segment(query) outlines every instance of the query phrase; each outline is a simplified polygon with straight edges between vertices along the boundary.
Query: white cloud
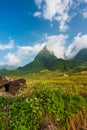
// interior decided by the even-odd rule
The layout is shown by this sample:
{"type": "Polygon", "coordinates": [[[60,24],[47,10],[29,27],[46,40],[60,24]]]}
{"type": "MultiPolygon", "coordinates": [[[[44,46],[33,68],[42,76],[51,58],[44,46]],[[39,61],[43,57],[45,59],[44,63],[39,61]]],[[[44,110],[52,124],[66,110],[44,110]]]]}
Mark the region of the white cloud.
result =
{"type": "Polygon", "coordinates": [[[62,22],[61,20],[60,25],[59,27],[60,31],[66,32],[64,31],[68,30],[69,26],[68,28],[68,24],[67,26],[64,21],[62,22]]]}
{"type": "Polygon", "coordinates": [[[65,47],[66,39],[69,37],[66,35],[61,34],[59,35],[48,36],[47,39],[46,45],[48,49],[49,50],[53,52],[55,56],[59,58],[63,58],[64,60],[65,54],[65,47]]]}
{"type": "MultiPolygon", "coordinates": [[[[34,16],[40,17],[41,16],[46,20],[48,20],[52,22],[53,21],[57,21],[59,25],[59,30],[60,32],[64,32],[68,30],[69,28],[68,24],[74,16],[75,17],[78,13],[81,14],[81,11],[78,10],[81,8],[79,8],[81,4],[86,3],[87,3],[87,0],[35,0],[35,2],[39,10],[39,13],[38,11],[36,12],[35,12],[34,16]]],[[[87,18],[87,9],[82,12],[84,18],[87,18]]]]}
{"type": "Polygon", "coordinates": [[[14,40],[12,38],[8,44],[6,44],[2,45],[4,44],[0,44],[0,50],[5,50],[14,48],[14,40]]]}
{"type": "Polygon", "coordinates": [[[87,8],[85,8],[82,12],[83,18],[86,19],[87,19],[87,8]]]}
{"type": "MultiPolygon", "coordinates": [[[[61,34],[57,35],[48,36],[46,33],[44,36],[45,42],[41,43],[37,43],[36,45],[32,46],[15,46],[15,52],[11,52],[4,56],[4,58],[0,64],[1,65],[8,64],[6,65],[18,66],[22,66],[32,61],[39,52],[41,50],[42,50],[45,45],[46,45],[47,49],[52,52],[53,52],[56,57],[65,59],[67,55],[67,59],[73,58],[81,49],[86,48],[87,48],[87,34],[81,35],[83,34],[79,33],[78,34],[69,45],[66,49],[68,35],[61,34]]],[[[10,43],[15,43],[12,41],[10,41],[10,43]]]]}
{"type": "Polygon", "coordinates": [[[35,0],[36,4],[38,7],[39,8],[41,8],[41,5],[43,0],[35,0]]]}
{"type": "Polygon", "coordinates": [[[7,65],[18,66],[20,63],[21,62],[19,57],[18,57],[13,53],[9,53],[3,58],[7,60],[7,65]]]}
{"type": "Polygon", "coordinates": [[[36,45],[32,47],[33,46],[20,46],[16,47],[18,48],[17,54],[20,56],[25,56],[29,55],[36,54],[45,46],[45,43],[41,44],[36,44],[36,45]]]}
{"type": "Polygon", "coordinates": [[[33,46],[15,46],[16,49],[15,52],[10,52],[6,54],[3,58],[3,60],[4,61],[0,62],[0,66],[7,64],[7,65],[16,66],[22,66],[32,61],[36,55],[41,49],[42,51],[42,49],[45,45],[47,43],[39,43],[33,46]]]}
{"type": "Polygon", "coordinates": [[[16,55],[22,60],[26,60],[27,58],[29,63],[29,60],[35,59],[34,58],[38,53],[41,49],[42,50],[45,45],[46,45],[47,49],[55,54],[55,56],[57,56],[59,58],[63,58],[64,60],[65,56],[64,58],[65,54],[65,47],[66,41],[68,37],[68,35],[63,35],[63,34],[48,36],[47,34],[43,37],[45,38],[45,42],[37,44],[34,46],[19,46],[17,47],[18,49],[16,53],[16,55]]]}
{"type": "Polygon", "coordinates": [[[61,34],[59,35],[48,36],[46,41],[46,45],[48,49],[49,50],[53,52],[57,58],[67,59],[71,59],[72,58],[81,50],[85,48],[87,48],[87,34],[83,34],[83,36],[81,33],[77,33],[79,34],[75,37],[73,39],[72,43],[67,46],[69,47],[66,47],[67,43],[67,41],[68,35],[61,34]]]}
{"type": "Polygon", "coordinates": [[[68,25],[65,24],[70,21],[71,17],[69,15],[70,8],[72,7],[73,3],[73,1],[71,0],[62,0],[64,1],[60,0],[35,0],[36,4],[37,4],[39,9],[41,9],[41,11],[43,18],[51,21],[55,20],[59,22],[59,27],[60,31],[66,31],[68,29],[68,25]]]}
{"type": "Polygon", "coordinates": [[[80,33],[74,38],[74,39],[72,43],[71,43],[66,51],[66,55],[68,58],[72,58],[82,49],[87,48],[87,34],[83,35],[80,33]]]}
{"type": "Polygon", "coordinates": [[[17,49],[15,53],[8,53],[7,57],[6,55],[5,58],[6,59],[8,60],[8,64],[11,65],[21,66],[30,62],[31,62],[39,51],[42,50],[42,49],[45,45],[45,43],[41,44],[37,44],[34,46],[17,46],[17,49]]]}
{"type": "Polygon", "coordinates": [[[46,46],[48,49],[49,50],[53,52],[54,52],[55,55],[59,58],[64,58],[65,53],[64,52],[66,40],[68,37],[69,36],[61,34],[59,35],[55,35],[51,36],[45,35],[44,39],[45,37],[45,42],[37,44],[33,46],[17,46],[17,51],[15,52],[15,56],[20,59],[21,63],[24,62],[28,63],[32,61],[39,52],[39,51],[43,49],[45,45],[46,45],[46,46]]]}
{"type": "Polygon", "coordinates": [[[36,17],[40,17],[41,16],[41,12],[38,11],[34,13],[35,18],[36,17]]]}

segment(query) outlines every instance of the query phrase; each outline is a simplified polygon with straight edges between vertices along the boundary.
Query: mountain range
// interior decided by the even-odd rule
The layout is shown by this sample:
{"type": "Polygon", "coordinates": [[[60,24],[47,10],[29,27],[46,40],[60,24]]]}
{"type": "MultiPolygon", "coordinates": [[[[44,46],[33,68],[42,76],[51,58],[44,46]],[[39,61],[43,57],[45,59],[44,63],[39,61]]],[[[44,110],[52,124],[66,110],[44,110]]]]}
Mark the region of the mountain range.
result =
{"type": "Polygon", "coordinates": [[[73,60],[67,60],[59,59],[53,54],[55,53],[50,52],[45,46],[37,55],[34,60],[30,63],[24,66],[25,67],[20,67],[17,69],[26,73],[29,72],[37,72],[43,70],[49,70],[53,71],[57,70],[58,71],[63,71],[61,72],[66,71],[70,71],[74,70],[75,71],[79,71],[85,69],[87,69],[87,62],[86,64],[87,58],[87,49],[84,49],[79,52],[75,57],[73,60]]]}
{"type": "MultiPolygon", "coordinates": [[[[87,70],[87,48],[84,49],[80,51],[79,52],[74,58],[73,60],[69,60],[59,59],[55,56],[53,52],[50,52],[45,46],[37,55],[34,60],[30,63],[22,67],[20,67],[13,71],[10,71],[11,74],[11,72],[13,73],[15,71],[17,73],[25,74],[35,72],[39,72],[43,70],[57,71],[61,72],[70,71],[68,72],[75,71],[87,70]]],[[[2,71],[0,72],[6,72],[4,71],[6,70],[2,71]]],[[[7,72],[9,72],[8,70],[7,72]]]]}

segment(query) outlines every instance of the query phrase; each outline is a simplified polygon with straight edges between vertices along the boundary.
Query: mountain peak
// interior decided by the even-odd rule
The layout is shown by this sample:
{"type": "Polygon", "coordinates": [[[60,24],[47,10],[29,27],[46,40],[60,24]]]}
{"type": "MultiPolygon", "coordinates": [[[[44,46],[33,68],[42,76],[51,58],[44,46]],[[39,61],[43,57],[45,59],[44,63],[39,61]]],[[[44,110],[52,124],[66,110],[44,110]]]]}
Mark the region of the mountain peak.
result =
{"type": "Polygon", "coordinates": [[[48,50],[46,46],[37,54],[38,55],[34,58],[36,59],[40,57],[41,58],[51,56],[57,59],[57,58],[54,54],[54,53],[48,50]]]}
{"type": "Polygon", "coordinates": [[[27,69],[31,71],[29,72],[37,71],[35,72],[45,69],[47,69],[47,65],[48,66],[53,62],[56,60],[57,60],[57,58],[53,53],[48,50],[46,46],[37,54],[37,55],[34,60],[30,63],[21,68],[18,68],[26,71],[27,69]]]}

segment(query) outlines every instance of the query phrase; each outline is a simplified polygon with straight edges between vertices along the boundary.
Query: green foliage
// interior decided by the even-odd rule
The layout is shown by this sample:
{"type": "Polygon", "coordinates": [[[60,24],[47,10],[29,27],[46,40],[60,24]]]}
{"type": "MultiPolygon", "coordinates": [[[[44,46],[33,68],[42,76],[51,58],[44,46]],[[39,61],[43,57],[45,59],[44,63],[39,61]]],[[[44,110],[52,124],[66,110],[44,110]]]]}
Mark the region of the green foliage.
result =
{"type": "Polygon", "coordinates": [[[35,84],[37,85],[33,86],[33,92],[31,95],[27,95],[17,96],[11,99],[9,99],[6,97],[0,97],[0,129],[3,130],[7,129],[8,130],[36,130],[38,129],[40,124],[44,118],[50,118],[55,121],[53,122],[56,124],[60,122],[60,128],[61,126],[65,127],[64,123],[65,123],[67,119],[71,118],[73,114],[78,113],[84,107],[82,106],[86,106],[86,103],[85,98],[84,98],[79,95],[73,95],[62,93],[61,91],[57,90],[54,89],[44,85],[39,84],[35,84]]]}
{"type": "MultiPolygon", "coordinates": [[[[61,72],[69,72],[74,71],[78,72],[83,64],[83,62],[79,61],[75,61],[71,60],[73,61],[68,60],[58,59],[57,60],[53,62],[53,63],[48,66],[48,70],[54,71],[55,70],[59,70],[61,72]]],[[[87,66],[84,65],[86,69],[87,69],[87,66]]]]}

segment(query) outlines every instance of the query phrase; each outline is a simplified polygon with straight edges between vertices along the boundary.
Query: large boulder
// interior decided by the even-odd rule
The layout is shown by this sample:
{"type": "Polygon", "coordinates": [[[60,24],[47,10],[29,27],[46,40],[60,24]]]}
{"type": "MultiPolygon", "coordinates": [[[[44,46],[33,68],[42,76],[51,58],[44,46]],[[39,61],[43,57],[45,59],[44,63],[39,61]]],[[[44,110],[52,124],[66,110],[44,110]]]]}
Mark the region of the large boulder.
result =
{"type": "Polygon", "coordinates": [[[22,89],[23,90],[26,85],[26,80],[24,79],[19,79],[12,81],[7,83],[7,84],[4,85],[6,91],[14,95],[16,95],[19,91],[19,89],[22,89]]]}
{"type": "Polygon", "coordinates": [[[0,76],[0,95],[5,94],[3,93],[7,92],[11,94],[16,95],[19,91],[19,89],[23,90],[25,88],[26,84],[26,80],[22,78],[20,79],[14,80],[11,78],[7,78],[9,77],[3,78],[5,77],[0,76]]]}

